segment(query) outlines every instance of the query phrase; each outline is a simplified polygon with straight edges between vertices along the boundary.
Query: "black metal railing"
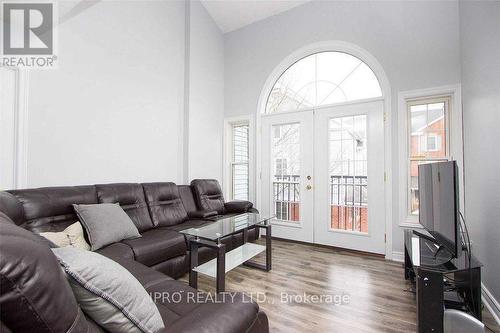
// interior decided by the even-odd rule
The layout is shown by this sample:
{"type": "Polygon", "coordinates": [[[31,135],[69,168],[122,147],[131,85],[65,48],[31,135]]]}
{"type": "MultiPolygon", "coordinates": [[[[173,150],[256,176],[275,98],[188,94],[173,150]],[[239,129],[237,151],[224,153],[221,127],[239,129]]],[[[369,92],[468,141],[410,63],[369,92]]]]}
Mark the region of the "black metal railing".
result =
{"type": "Polygon", "coordinates": [[[330,205],[356,207],[367,207],[367,176],[346,176],[332,175],[330,178],[330,205]]]}
{"type": "Polygon", "coordinates": [[[330,182],[330,195],[331,217],[331,228],[339,230],[345,230],[361,232],[368,232],[367,187],[367,176],[344,176],[332,175],[330,182]]]}
{"type": "Polygon", "coordinates": [[[277,219],[287,221],[299,221],[300,184],[300,175],[275,175],[273,183],[273,200],[275,208],[275,214],[277,219]]]}
{"type": "MultiPolygon", "coordinates": [[[[335,229],[358,231],[367,231],[367,176],[352,176],[330,175],[330,182],[331,227],[335,229]]],[[[289,221],[299,221],[300,215],[299,202],[300,204],[300,175],[275,175],[273,182],[273,199],[276,218],[280,220],[289,221]]]]}

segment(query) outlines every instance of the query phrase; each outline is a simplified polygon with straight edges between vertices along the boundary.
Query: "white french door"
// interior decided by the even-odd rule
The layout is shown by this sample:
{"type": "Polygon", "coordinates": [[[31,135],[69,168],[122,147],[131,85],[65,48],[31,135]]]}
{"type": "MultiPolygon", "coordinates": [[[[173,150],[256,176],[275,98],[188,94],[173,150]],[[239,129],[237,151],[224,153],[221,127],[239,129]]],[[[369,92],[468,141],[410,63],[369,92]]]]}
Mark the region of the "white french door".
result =
{"type": "Polygon", "coordinates": [[[323,108],[299,112],[276,114],[262,116],[262,135],[261,139],[262,155],[262,212],[276,216],[273,228],[273,236],[283,238],[381,254],[385,253],[384,178],[384,142],[383,101],[371,101],[323,108]]]}
{"type": "Polygon", "coordinates": [[[384,140],[383,101],[376,101],[321,109],[315,111],[315,150],[314,169],[315,173],[314,192],[314,239],[315,243],[381,254],[385,253],[384,165],[384,140]]]}
{"type": "Polygon", "coordinates": [[[313,194],[312,187],[313,161],[314,157],[313,150],[313,112],[298,112],[287,114],[275,114],[262,117],[262,207],[262,212],[276,216],[273,227],[273,236],[283,238],[306,242],[313,242],[313,194]]]}

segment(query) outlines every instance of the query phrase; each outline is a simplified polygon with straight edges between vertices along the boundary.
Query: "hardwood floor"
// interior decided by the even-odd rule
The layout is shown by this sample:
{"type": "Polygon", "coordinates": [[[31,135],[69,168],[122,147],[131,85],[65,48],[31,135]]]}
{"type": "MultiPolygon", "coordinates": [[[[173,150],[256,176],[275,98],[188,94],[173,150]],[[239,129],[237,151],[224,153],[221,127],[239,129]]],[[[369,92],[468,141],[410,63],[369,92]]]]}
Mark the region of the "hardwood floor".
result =
{"type": "MultiPolygon", "coordinates": [[[[404,280],[402,264],[384,260],[383,258],[334,249],[277,240],[273,240],[273,269],[269,272],[241,266],[228,273],[226,277],[226,290],[244,292],[254,297],[269,318],[271,332],[416,332],[416,307],[414,294],[408,291],[411,285],[404,280]],[[283,302],[282,294],[289,295],[328,295],[323,297],[324,304],[312,303],[283,302]],[[348,303],[331,302],[334,295],[338,298],[343,297],[348,303]]],[[[199,274],[199,289],[209,292],[215,292],[214,280],[199,274]]],[[[496,329],[491,315],[484,313],[489,326],[496,329]]],[[[264,260],[262,253],[256,260],[264,260]]],[[[181,279],[187,281],[187,275],[181,279]]]]}

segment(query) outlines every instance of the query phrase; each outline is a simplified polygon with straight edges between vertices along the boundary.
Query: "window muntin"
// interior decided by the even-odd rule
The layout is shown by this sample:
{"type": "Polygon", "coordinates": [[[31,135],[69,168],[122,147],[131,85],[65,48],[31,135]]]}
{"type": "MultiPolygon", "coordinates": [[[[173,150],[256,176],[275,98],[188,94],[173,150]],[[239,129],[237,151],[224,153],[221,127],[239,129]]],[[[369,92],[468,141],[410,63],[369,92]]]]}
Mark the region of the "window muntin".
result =
{"type": "Polygon", "coordinates": [[[231,195],[233,200],[249,200],[249,124],[236,124],[232,126],[231,136],[232,138],[232,150],[231,154],[232,158],[231,165],[231,195]]]}
{"type": "Polygon", "coordinates": [[[408,214],[414,216],[418,216],[419,210],[418,193],[418,165],[422,164],[449,160],[449,113],[450,97],[441,97],[413,100],[407,101],[407,108],[409,125],[408,140],[408,214]]]}
{"type": "Polygon", "coordinates": [[[383,96],[378,80],[372,70],[358,58],[343,52],[321,52],[306,57],[298,61],[287,69],[280,77],[272,88],[268,98],[265,113],[271,113],[296,110],[319,106],[383,96]]]}

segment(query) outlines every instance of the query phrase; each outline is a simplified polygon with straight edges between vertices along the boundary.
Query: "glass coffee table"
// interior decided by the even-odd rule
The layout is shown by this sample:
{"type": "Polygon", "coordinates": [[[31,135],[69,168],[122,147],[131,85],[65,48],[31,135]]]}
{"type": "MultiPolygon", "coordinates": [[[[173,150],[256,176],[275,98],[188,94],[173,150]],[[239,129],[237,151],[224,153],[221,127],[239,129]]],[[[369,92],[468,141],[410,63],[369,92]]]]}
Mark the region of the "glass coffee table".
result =
{"type": "Polygon", "coordinates": [[[180,231],[182,233],[189,236],[188,240],[190,255],[189,285],[197,290],[198,272],[216,279],[216,289],[218,293],[225,291],[225,274],[231,270],[242,264],[267,271],[271,270],[271,224],[270,222],[273,217],[267,217],[254,213],[246,213],[240,215],[219,219],[206,225],[195,228],[191,228],[180,231]],[[248,242],[248,231],[255,228],[266,229],[265,242],[266,246],[248,242]],[[242,245],[226,253],[226,246],[221,241],[222,238],[236,234],[242,234],[243,241],[242,245]],[[217,257],[201,265],[198,265],[198,249],[202,247],[209,247],[217,252],[217,257]],[[266,251],[266,261],[264,265],[249,260],[263,251],[266,251]]]}

